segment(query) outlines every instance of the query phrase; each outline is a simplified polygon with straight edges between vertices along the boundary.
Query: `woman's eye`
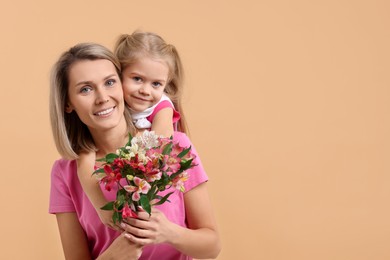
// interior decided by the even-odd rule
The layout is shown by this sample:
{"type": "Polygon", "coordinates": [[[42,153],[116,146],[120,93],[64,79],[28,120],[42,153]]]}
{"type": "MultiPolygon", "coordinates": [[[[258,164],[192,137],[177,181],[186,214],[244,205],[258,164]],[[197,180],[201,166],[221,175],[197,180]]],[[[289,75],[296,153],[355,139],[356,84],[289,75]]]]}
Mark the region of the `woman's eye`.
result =
{"type": "Polygon", "coordinates": [[[109,79],[108,81],[107,79],[106,85],[108,86],[112,86],[117,82],[113,79],[109,79]]]}
{"type": "Polygon", "coordinates": [[[87,93],[93,90],[92,89],[90,86],[85,86],[80,89],[80,93],[87,93]]]}

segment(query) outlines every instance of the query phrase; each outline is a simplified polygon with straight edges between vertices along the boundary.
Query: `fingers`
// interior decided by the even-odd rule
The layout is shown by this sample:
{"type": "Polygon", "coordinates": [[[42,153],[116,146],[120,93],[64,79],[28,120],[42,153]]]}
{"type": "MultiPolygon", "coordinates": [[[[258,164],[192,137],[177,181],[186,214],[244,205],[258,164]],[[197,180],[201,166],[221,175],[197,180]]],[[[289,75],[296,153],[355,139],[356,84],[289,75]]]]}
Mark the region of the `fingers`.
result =
{"type": "Polygon", "coordinates": [[[152,241],[150,237],[149,238],[150,233],[149,231],[144,229],[140,229],[124,223],[121,223],[121,228],[124,230],[122,234],[127,239],[131,242],[140,246],[144,246],[152,243],[152,241]]]}
{"type": "Polygon", "coordinates": [[[129,240],[129,241],[142,247],[149,244],[152,244],[152,240],[151,240],[147,238],[143,238],[137,237],[129,233],[125,232],[124,237],[129,240]]]}
{"type": "Polygon", "coordinates": [[[130,234],[138,238],[144,238],[149,237],[151,232],[149,230],[137,228],[130,225],[124,224],[121,225],[125,232],[130,234]]]}

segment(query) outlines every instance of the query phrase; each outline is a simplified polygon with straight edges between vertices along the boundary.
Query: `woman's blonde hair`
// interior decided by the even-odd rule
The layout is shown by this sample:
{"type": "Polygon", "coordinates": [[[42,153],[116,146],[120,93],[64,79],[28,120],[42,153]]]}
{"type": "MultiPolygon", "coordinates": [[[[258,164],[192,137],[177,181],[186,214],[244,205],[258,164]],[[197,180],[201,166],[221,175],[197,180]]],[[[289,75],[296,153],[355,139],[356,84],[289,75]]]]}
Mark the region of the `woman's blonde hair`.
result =
{"type": "MultiPolygon", "coordinates": [[[[81,151],[97,151],[94,141],[88,128],[79,118],[76,112],[66,113],[65,110],[68,100],[69,71],[71,67],[75,62],[83,60],[96,60],[103,59],[111,61],[115,67],[119,76],[121,72],[120,63],[110,50],[103,46],[95,43],[80,43],[71,48],[67,51],[63,53],[53,67],[51,72],[50,83],[50,95],[49,106],[51,125],[54,139],[56,147],[61,156],[68,159],[76,159],[81,151]]],[[[129,111],[125,108],[125,117],[129,131],[133,131],[134,129],[129,111]]]]}
{"type": "Polygon", "coordinates": [[[114,54],[118,58],[122,68],[122,72],[127,67],[135,63],[139,59],[146,56],[151,58],[164,60],[167,64],[169,69],[168,82],[164,90],[167,96],[170,98],[174,105],[176,110],[179,111],[181,117],[178,123],[178,128],[177,130],[188,134],[188,128],[186,123],[181,100],[183,89],[184,72],[180,57],[176,49],[173,45],[166,43],[162,37],[154,33],[147,32],[136,31],[130,35],[126,34],[120,35],[116,43],[114,50],[114,54]]]}

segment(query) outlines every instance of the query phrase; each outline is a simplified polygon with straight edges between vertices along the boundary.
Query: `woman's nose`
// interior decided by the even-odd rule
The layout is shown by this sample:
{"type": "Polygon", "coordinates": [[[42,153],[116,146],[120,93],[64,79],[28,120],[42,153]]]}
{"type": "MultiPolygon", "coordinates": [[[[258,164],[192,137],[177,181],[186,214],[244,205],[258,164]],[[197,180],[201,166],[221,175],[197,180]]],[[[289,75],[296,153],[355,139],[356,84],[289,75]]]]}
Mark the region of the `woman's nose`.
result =
{"type": "Polygon", "coordinates": [[[95,101],[97,105],[100,104],[107,103],[109,101],[109,97],[107,93],[103,90],[99,90],[97,91],[96,92],[97,96],[96,97],[96,101],[95,101]]]}

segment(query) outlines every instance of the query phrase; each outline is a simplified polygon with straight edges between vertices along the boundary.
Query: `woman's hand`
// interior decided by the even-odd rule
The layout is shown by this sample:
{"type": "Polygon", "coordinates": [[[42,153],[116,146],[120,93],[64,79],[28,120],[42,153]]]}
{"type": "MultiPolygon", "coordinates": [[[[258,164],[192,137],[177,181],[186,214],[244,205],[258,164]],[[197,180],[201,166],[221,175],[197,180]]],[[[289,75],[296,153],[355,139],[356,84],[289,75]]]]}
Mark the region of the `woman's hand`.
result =
{"type": "Polygon", "coordinates": [[[113,215],[113,211],[103,210],[99,208],[96,208],[97,213],[102,223],[108,227],[117,231],[121,232],[124,230],[118,226],[119,225],[114,224],[112,217],[113,215]]]}
{"type": "Polygon", "coordinates": [[[126,231],[125,237],[130,241],[139,245],[143,246],[151,244],[157,244],[161,243],[170,242],[171,237],[174,233],[175,224],[169,221],[163,213],[156,208],[152,208],[151,216],[146,212],[138,212],[138,218],[129,218],[120,226],[126,231]]]}
{"type": "Polygon", "coordinates": [[[121,260],[138,260],[140,257],[142,253],[142,246],[141,246],[130,241],[125,236],[126,232],[123,232],[120,236],[116,238],[113,242],[97,259],[98,260],[112,259],[121,260]]]}

